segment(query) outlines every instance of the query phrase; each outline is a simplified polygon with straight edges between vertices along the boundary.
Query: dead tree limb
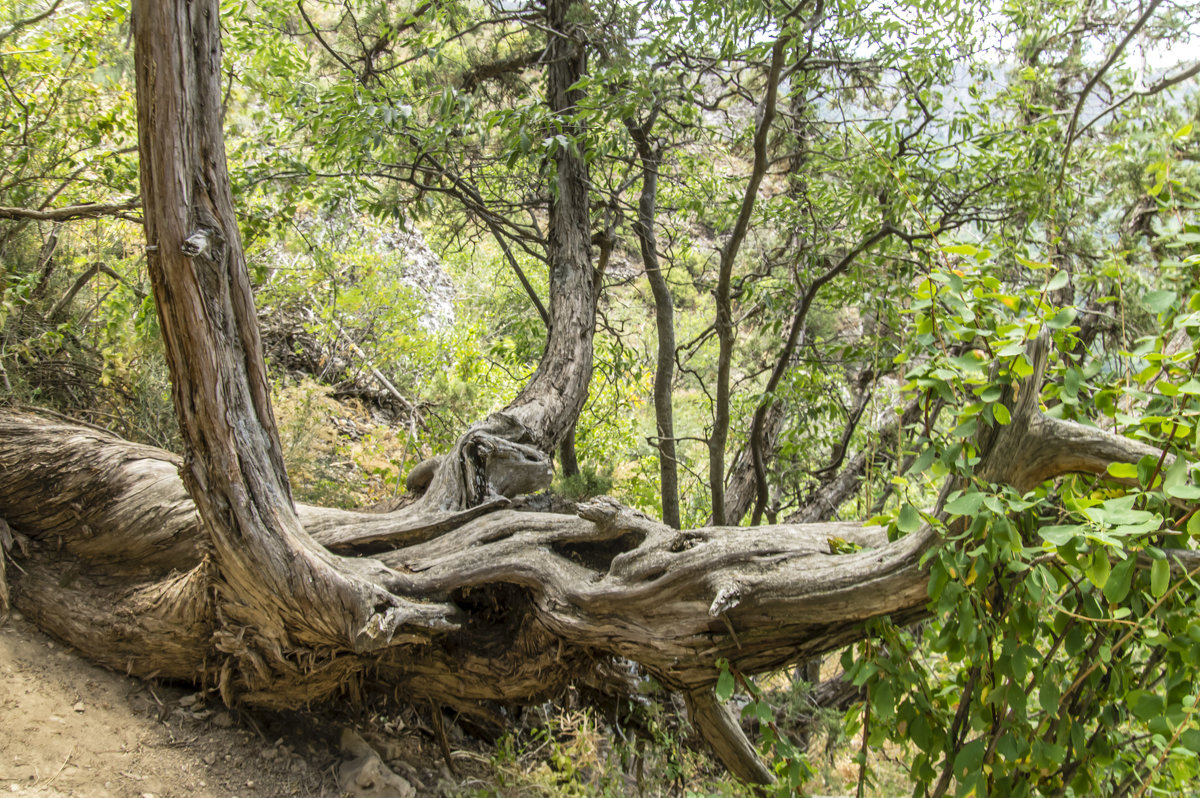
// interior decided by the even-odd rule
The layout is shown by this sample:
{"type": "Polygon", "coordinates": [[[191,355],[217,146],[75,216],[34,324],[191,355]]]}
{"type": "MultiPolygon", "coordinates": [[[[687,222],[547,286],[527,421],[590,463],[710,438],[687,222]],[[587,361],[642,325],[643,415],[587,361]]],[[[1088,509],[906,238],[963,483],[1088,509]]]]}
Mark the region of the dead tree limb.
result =
{"type": "Polygon", "coordinates": [[[30,221],[62,222],[83,219],[107,217],[117,217],[132,221],[138,221],[128,216],[126,212],[138,208],[141,203],[137,198],[118,203],[89,203],[44,210],[14,207],[0,207],[0,219],[30,221]]]}

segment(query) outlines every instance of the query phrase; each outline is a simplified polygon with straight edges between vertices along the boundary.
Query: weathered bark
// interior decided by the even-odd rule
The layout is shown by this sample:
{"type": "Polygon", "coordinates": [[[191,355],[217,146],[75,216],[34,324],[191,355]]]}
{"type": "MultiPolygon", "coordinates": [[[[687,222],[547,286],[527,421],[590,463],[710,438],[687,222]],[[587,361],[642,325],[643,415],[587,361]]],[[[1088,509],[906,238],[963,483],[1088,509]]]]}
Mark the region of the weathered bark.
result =
{"type": "Polygon", "coordinates": [[[547,104],[559,127],[570,139],[570,144],[555,149],[556,181],[549,209],[547,252],[550,274],[550,332],[546,350],[532,379],[504,412],[527,428],[533,445],[548,455],[561,443],[585,404],[592,368],[592,340],[595,326],[594,275],[591,265],[591,247],[588,174],[583,152],[585,131],[576,114],[584,93],[578,85],[587,71],[587,51],[568,17],[575,0],[546,0],[546,23],[551,32],[546,52],[547,74],[547,104]]]}
{"type": "Polygon", "coordinates": [[[767,784],[774,781],[773,775],[761,760],[734,718],[729,707],[718,701],[712,690],[697,690],[684,694],[689,714],[693,723],[723,762],[730,763],[729,768],[738,778],[750,783],[767,784]]]}
{"type": "MultiPolygon", "coordinates": [[[[546,22],[550,33],[547,49],[547,106],[556,119],[556,129],[570,137],[570,146],[559,146],[554,153],[556,172],[549,208],[546,254],[550,275],[549,311],[544,310],[509,252],[509,259],[548,326],[548,340],[537,370],[516,398],[503,411],[472,427],[443,461],[419,505],[424,512],[440,513],[465,510],[495,499],[548,486],[552,473],[550,455],[573,435],[575,422],[587,399],[592,367],[596,304],[596,275],[591,263],[589,178],[583,151],[586,131],[577,114],[583,93],[579,85],[587,70],[587,47],[569,17],[575,0],[546,0],[546,22]]],[[[573,461],[573,442],[563,450],[570,472],[573,461]]]]}
{"type": "Polygon", "coordinates": [[[381,565],[367,561],[338,561],[304,532],[294,512],[271,408],[256,318],[226,171],[222,129],[218,5],[214,0],[136,3],[134,25],[142,195],[145,207],[148,264],[173,387],[173,399],[187,453],[181,474],[205,526],[217,575],[215,609],[227,624],[251,628],[232,655],[263,659],[261,652],[296,646],[344,647],[357,652],[388,645],[410,623],[423,630],[445,622],[445,610],[402,600],[377,585],[389,576],[381,565]]]}
{"type": "Polygon", "coordinates": [[[573,477],[581,474],[575,445],[576,427],[572,425],[559,448],[559,466],[563,477],[573,477]]]}
{"type": "Polygon", "coordinates": [[[118,203],[89,203],[50,209],[41,209],[10,207],[0,207],[0,219],[11,220],[61,222],[83,219],[99,218],[110,216],[118,217],[133,221],[125,212],[137,209],[142,202],[136,198],[118,203]]]}
{"type": "MultiPolygon", "coordinates": [[[[757,486],[754,459],[748,442],[738,452],[733,464],[730,468],[725,493],[725,522],[730,525],[738,525],[752,506],[756,498],[757,486]]],[[[780,435],[784,431],[786,419],[781,402],[770,402],[763,422],[762,441],[765,465],[770,465],[778,449],[780,435]]]]}
{"type": "MultiPolygon", "coordinates": [[[[913,542],[868,555],[829,556],[827,538],[836,535],[868,545],[882,541],[882,530],[850,524],[742,529],[720,528],[678,532],[607,501],[582,507],[578,517],[497,509],[453,526],[416,529],[404,510],[387,516],[301,507],[298,514],[317,541],[364,540],[368,549],[403,525],[409,537],[391,536],[388,546],[404,545],[379,557],[394,570],[387,585],[396,594],[421,598],[431,610],[430,634],[416,647],[410,637],[388,655],[329,652],[331,659],[369,660],[398,678],[415,670],[432,682],[456,685],[441,698],[528,700],[576,678],[569,668],[604,653],[630,657],[681,690],[713,683],[716,657],[726,656],[747,672],[781,665],[807,649],[826,650],[856,637],[855,621],[921,604],[923,593],[913,542]],[[503,650],[534,672],[552,674],[525,682],[497,677],[495,661],[503,650]],[[543,650],[520,647],[521,636],[536,633],[557,643],[543,650]],[[888,583],[886,608],[857,582],[888,583]],[[461,657],[493,664],[474,682],[461,657]],[[511,598],[511,613],[484,606],[506,591],[511,598]],[[437,619],[454,615],[455,627],[441,626],[437,619]]],[[[202,580],[222,566],[176,471],[180,460],[158,450],[127,443],[101,432],[5,411],[0,417],[0,464],[11,477],[0,488],[0,513],[32,546],[28,566],[41,560],[74,570],[81,593],[127,592],[131,578],[155,585],[186,577],[202,580]],[[47,498],[46,485],[58,488],[47,498]]],[[[144,674],[163,669],[153,642],[157,627],[138,616],[105,620],[108,609],[99,607],[80,618],[52,598],[62,569],[49,568],[44,582],[30,568],[17,584],[17,604],[47,627],[106,662],[144,674]]],[[[272,704],[295,700],[295,687],[278,673],[274,684],[235,672],[243,699],[272,704]]],[[[229,623],[221,593],[201,589],[188,597],[207,609],[192,607],[187,617],[207,618],[214,630],[229,623]]],[[[204,634],[192,634],[192,669],[173,667],[172,676],[204,674],[204,634]]]]}
{"type": "MultiPolygon", "coordinates": [[[[131,673],[196,679],[217,685],[225,699],[275,707],[304,705],[367,681],[484,715],[487,702],[536,702],[575,682],[613,691],[628,689],[613,660],[629,658],[687,697],[702,731],[732,770],[755,781],[770,778],[741,733],[711,696],[720,658],[747,674],[771,669],[859,640],[868,621],[888,614],[902,623],[926,614],[927,584],[918,563],[939,538],[931,526],[890,544],[880,529],[846,523],[677,531],[604,499],[580,507],[576,516],[522,511],[515,497],[545,484],[551,452],[583,406],[590,372],[594,291],[588,258],[586,169],[579,152],[560,147],[550,235],[552,327],[546,355],[533,380],[509,408],[472,427],[437,467],[424,499],[390,515],[293,507],[274,426],[247,276],[234,219],[220,131],[219,43],[216,0],[139,0],[135,10],[139,119],[149,263],[187,456],[183,460],[89,429],[0,410],[0,515],[11,528],[8,556],[20,556],[21,570],[8,572],[15,604],[47,629],[104,663],[131,673]],[[833,536],[861,544],[863,550],[837,556],[828,549],[833,536]]],[[[1111,460],[1134,461],[1151,449],[1116,436],[1042,416],[1036,407],[1045,355],[1042,342],[1034,379],[1006,394],[1013,422],[981,436],[981,477],[1025,489],[1066,470],[1102,471],[1111,460]]],[[[567,24],[572,0],[548,0],[550,106],[569,130],[585,59],[567,24]]]]}

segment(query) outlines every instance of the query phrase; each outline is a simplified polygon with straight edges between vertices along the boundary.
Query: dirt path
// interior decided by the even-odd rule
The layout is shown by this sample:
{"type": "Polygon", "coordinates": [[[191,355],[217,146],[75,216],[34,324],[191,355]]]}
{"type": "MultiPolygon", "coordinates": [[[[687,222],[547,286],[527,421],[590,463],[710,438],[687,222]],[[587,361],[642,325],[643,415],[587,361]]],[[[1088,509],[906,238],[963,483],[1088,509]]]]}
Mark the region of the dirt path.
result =
{"type": "Polygon", "coordinates": [[[336,732],[324,738],[304,716],[236,716],[189,690],[127,678],[90,665],[74,652],[51,640],[16,614],[0,630],[0,796],[86,796],[90,798],[132,798],[292,796],[339,796],[336,773],[341,760],[336,732]]]}

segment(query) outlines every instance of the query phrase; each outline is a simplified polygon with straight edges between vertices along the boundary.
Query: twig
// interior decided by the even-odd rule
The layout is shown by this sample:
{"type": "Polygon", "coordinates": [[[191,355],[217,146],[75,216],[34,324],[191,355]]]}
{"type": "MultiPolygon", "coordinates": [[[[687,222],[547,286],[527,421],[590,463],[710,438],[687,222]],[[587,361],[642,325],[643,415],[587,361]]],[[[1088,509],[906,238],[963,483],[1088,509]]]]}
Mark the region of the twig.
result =
{"type": "Polygon", "coordinates": [[[457,776],[457,771],[453,762],[452,754],[449,743],[442,716],[442,709],[435,703],[430,700],[431,716],[432,724],[447,767],[453,776],[457,776]]]}
{"type": "Polygon", "coordinates": [[[72,748],[56,772],[44,782],[39,782],[34,785],[35,788],[39,788],[47,786],[53,782],[64,769],[75,752],[76,747],[73,744],[72,748]]]}
{"type": "Polygon", "coordinates": [[[35,15],[29,18],[18,20],[8,28],[0,32],[0,42],[8,38],[23,28],[37,24],[47,18],[56,11],[62,0],[55,0],[50,7],[43,12],[35,15]]]}
{"type": "Polygon", "coordinates": [[[868,685],[866,699],[864,703],[864,716],[861,740],[859,770],[856,788],[856,798],[863,798],[867,776],[867,762],[869,751],[868,745],[871,714],[870,688],[868,685]]]}
{"type": "Polygon", "coordinates": [[[364,363],[372,375],[394,398],[402,404],[411,416],[416,413],[415,405],[404,397],[398,390],[372,363],[370,359],[366,354],[350,337],[335,320],[334,325],[339,335],[347,344],[353,353],[362,358],[364,363]]]}

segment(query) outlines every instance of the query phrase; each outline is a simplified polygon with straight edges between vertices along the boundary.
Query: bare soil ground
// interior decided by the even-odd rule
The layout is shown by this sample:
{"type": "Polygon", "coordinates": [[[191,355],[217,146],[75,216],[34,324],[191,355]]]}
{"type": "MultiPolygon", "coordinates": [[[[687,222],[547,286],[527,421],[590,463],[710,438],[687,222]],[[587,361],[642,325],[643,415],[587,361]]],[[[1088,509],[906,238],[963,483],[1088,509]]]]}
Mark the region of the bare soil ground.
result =
{"type": "MultiPolygon", "coordinates": [[[[309,798],[439,798],[443,796],[630,795],[661,796],[750,794],[728,782],[708,763],[706,749],[679,747],[667,768],[668,745],[644,750],[645,761],[624,762],[611,750],[612,740],[586,712],[558,710],[549,731],[526,735],[495,748],[465,733],[449,714],[442,720],[455,771],[449,771],[427,707],[391,709],[385,712],[334,706],[307,712],[281,713],[229,710],[216,696],[183,686],[131,678],[91,665],[80,653],[50,638],[15,612],[0,628],[0,796],[107,798],[256,798],[302,796],[309,798]],[[687,781],[669,775],[670,768],[683,768],[687,781]]],[[[852,758],[858,746],[843,743],[813,755],[818,774],[809,787],[821,793],[852,794],[858,772],[852,758]]],[[[912,790],[886,750],[875,764],[882,783],[870,794],[899,795],[912,790]]]]}
{"type": "MultiPolygon", "coordinates": [[[[454,794],[463,785],[450,777],[426,724],[411,709],[392,718],[362,713],[357,719],[330,714],[236,712],[224,708],[217,699],[189,688],[133,679],[91,665],[76,652],[47,637],[16,613],[0,629],[0,796],[85,796],[89,798],[131,798],[301,796],[377,796],[454,794]],[[351,784],[346,781],[355,754],[346,743],[346,729],[356,729],[412,789],[403,793],[388,792],[385,785],[351,784]]],[[[475,760],[457,764],[460,774],[481,759],[477,754],[475,760]]]]}

